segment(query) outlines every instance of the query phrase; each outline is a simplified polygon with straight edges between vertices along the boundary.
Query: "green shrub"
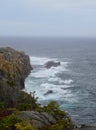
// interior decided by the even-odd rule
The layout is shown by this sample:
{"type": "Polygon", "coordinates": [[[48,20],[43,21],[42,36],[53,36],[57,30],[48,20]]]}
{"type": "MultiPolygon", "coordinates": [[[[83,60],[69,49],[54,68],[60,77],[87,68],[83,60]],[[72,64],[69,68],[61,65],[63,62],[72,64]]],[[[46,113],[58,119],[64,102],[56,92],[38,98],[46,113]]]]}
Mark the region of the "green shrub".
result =
{"type": "Polygon", "coordinates": [[[55,123],[57,124],[52,125],[49,130],[62,130],[63,128],[63,124],[55,123]]]}
{"type": "Polygon", "coordinates": [[[15,124],[18,122],[23,121],[21,119],[16,116],[16,115],[13,114],[0,120],[0,130],[5,130],[11,127],[14,127],[14,123],[15,124]]]}
{"type": "Polygon", "coordinates": [[[4,103],[2,102],[0,102],[0,111],[4,109],[4,103]]]}
{"type": "Polygon", "coordinates": [[[14,129],[14,130],[18,128],[18,130],[19,130],[19,126],[24,127],[24,123],[27,126],[25,127],[26,129],[20,129],[20,130],[33,130],[33,129],[31,129],[31,125],[29,123],[27,123],[28,122],[18,117],[17,115],[13,114],[2,119],[0,119],[0,130],[9,130],[9,129],[11,130],[12,129],[13,130],[14,129]],[[27,127],[30,128],[30,129],[27,129],[27,127]],[[16,125],[16,124],[18,124],[16,125]]]}
{"type": "Polygon", "coordinates": [[[31,110],[32,107],[31,104],[25,103],[27,104],[23,103],[19,103],[17,107],[18,110],[23,111],[27,110],[31,110]]]}
{"type": "Polygon", "coordinates": [[[73,126],[73,124],[70,118],[66,112],[61,110],[60,110],[58,105],[55,101],[51,101],[47,106],[42,107],[38,107],[37,110],[37,111],[42,112],[44,111],[52,115],[57,119],[57,123],[54,124],[44,128],[39,129],[42,130],[72,130],[73,126]]]}
{"type": "Polygon", "coordinates": [[[69,119],[65,121],[61,119],[62,120],[60,120],[55,124],[54,124],[51,126],[50,126],[49,130],[72,130],[73,129],[73,125],[71,121],[70,119],[69,121],[69,119]]]}
{"type": "MultiPolygon", "coordinates": [[[[67,113],[64,111],[60,110],[59,105],[55,102],[57,101],[51,101],[47,106],[41,107],[41,110],[47,112],[52,115],[56,117],[55,118],[59,119],[58,120],[63,118],[65,115],[67,118],[67,113]]],[[[40,111],[40,108],[39,109],[40,111]]]]}
{"type": "Polygon", "coordinates": [[[20,122],[22,123],[17,123],[15,124],[16,130],[34,130],[32,126],[30,126],[32,125],[25,121],[20,122]]]}
{"type": "Polygon", "coordinates": [[[38,106],[37,101],[37,100],[39,98],[35,97],[34,93],[35,94],[34,92],[33,95],[31,93],[29,94],[25,92],[21,91],[18,98],[17,104],[17,108],[20,110],[35,110],[37,107],[38,106]]]}

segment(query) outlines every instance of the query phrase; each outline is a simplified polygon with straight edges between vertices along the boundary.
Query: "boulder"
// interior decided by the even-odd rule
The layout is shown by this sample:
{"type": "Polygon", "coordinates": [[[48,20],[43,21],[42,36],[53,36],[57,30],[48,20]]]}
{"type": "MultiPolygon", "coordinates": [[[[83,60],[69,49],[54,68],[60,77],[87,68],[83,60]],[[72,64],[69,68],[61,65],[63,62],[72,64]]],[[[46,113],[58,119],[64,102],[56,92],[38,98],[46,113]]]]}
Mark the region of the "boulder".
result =
{"type": "Polygon", "coordinates": [[[44,67],[45,65],[45,68],[50,69],[51,67],[55,67],[60,66],[60,62],[52,61],[47,61],[49,62],[45,63],[44,67]]]}
{"type": "Polygon", "coordinates": [[[44,94],[45,96],[53,93],[53,90],[49,90],[44,94]]]}
{"type": "Polygon", "coordinates": [[[20,116],[22,118],[26,120],[30,123],[31,123],[34,128],[36,129],[51,125],[57,122],[57,120],[55,119],[56,118],[51,115],[45,112],[30,111],[23,111],[20,116]]]}
{"type": "Polygon", "coordinates": [[[96,125],[83,125],[85,124],[81,125],[76,124],[74,128],[74,130],[96,130],[96,125]]]}

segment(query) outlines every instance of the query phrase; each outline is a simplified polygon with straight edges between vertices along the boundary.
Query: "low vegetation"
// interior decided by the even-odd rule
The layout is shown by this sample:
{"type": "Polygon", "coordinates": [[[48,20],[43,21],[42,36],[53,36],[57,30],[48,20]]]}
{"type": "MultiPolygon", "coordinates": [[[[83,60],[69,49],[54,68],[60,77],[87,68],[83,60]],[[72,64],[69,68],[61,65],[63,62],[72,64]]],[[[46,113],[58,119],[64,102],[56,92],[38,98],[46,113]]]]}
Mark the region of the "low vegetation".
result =
{"type": "Polygon", "coordinates": [[[12,114],[4,118],[0,119],[0,130],[34,130],[31,124],[30,125],[27,121],[20,118],[15,114],[12,114]]]}
{"type": "Polygon", "coordinates": [[[54,124],[47,126],[44,127],[37,130],[70,130],[73,128],[73,124],[67,113],[59,109],[59,107],[55,101],[51,101],[47,106],[41,107],[41,106],[37,104],[37,98],[34,97],[34,99],[31,95],[24,92],[22,92],[22,98],[19,98],[19,106],[18,104],[17,108],[11,108],[11,109],[9,108],[5,109],[3,103],[0,103],[0,113],[2,113],[3,113],[3,115],[1,114],[0,117],[0,130],[36,130],[31,126],[33,125],[29,123],[25,120],[20,118],[19,115],[22,111],[23,109],[23,111],[30,110],[30,111],[32,110],[40,112],[46,112],[50,114],[55,118],[56,118],[57,122],[54,124]]]}

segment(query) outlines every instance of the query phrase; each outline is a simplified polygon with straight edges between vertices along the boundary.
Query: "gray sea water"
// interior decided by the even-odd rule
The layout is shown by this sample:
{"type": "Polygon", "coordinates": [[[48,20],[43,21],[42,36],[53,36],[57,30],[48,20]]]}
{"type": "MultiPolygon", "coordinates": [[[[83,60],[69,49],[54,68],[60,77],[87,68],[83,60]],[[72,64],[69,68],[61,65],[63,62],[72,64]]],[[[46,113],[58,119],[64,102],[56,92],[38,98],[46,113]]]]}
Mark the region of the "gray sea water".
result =
{"type": "Polygon", "coordinates": [[[27,92],[36,91],[36,96],[40,97],[39,98],[39,102],[43,103],[48,101],[51,100],[56,100],[60,105],[61,109],[68,111],[73,120],[74,121],[78,123],[85,124],[90,124],[88,123],[96,124],[96,39],[90,38],[35,38],[7,38],[1,37],[0,40],[0,47],[3,46],[10,46],[15,48],[16,49],[24,51],[30,56],[30,61],[34,69],[30,74],[26,80],[25,82],[26,90],[27,92]],[[54,67],[47,69],[43,66],[47,61],[60,61],[62,66],[54,67]],[[45,93],[50,90],[54,91],[53,92],[53,93],[46,95],[45,94],[45,93]]]}

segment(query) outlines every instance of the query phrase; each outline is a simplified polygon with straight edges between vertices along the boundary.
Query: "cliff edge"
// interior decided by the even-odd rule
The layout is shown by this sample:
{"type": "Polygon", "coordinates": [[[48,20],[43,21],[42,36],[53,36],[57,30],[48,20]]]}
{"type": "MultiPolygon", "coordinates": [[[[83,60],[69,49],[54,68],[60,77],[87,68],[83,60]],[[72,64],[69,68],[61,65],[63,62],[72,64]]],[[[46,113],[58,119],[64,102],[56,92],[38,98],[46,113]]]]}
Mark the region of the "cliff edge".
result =
{"type": "Polygon", "coordinates": [[[29,56],[24,53],[25,52],[20,52],[13,49],[14,48],[7,47],[5,48],[0,48],[0,101],[6,102],[6,103],[10,101],[11,102],[13,102],[12,99],[13,101],[12,97],[16,97],[18,93],[19,90],[24,88],[25,87],[24,84],[25,79],[28,75],[32,69],[31,65],[30,64],[29,56]]]}

